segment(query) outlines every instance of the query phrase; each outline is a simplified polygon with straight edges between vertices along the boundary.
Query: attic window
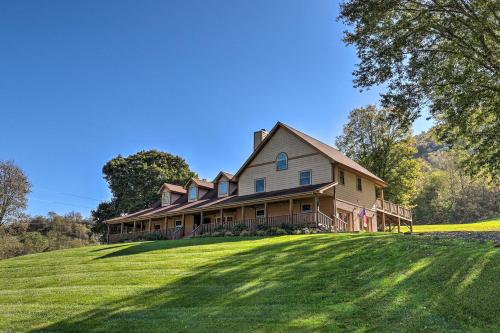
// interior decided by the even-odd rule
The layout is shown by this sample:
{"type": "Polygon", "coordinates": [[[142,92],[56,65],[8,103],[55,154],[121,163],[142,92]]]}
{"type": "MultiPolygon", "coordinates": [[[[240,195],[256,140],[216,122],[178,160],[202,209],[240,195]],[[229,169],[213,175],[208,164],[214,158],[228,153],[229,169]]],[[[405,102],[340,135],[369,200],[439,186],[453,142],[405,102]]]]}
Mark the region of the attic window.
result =
{"type": "Polygon", "coordinates": [[[285,152],[281,152],[277,155],[276,164],[276,169],[279,171],[288,169],[288,160],[287,155],[285,152]]]}
{"type": "Polygon", "coordinates": [[[188,197],[189,201],[193,201],[197,199],[197,188],[196,186],[193,186],[189,187],[188,197]]]}
{"type": "Polygon", "coordinates": [[[228,183],[227,181],[223,181],[218,184],[218,194],[219,196],[223,196],[228,194],[228,183]]]}

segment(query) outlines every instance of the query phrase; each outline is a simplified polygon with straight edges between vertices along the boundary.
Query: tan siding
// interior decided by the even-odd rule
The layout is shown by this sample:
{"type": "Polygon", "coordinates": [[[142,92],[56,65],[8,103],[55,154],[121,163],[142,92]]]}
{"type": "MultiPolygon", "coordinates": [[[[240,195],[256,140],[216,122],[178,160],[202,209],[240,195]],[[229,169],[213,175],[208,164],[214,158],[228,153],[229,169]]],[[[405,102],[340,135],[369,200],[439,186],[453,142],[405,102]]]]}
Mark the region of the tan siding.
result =
{"type": "Polygon", "coordinates": [[[271,161],[275,161],[278,153],[283,151],[287,154],[289,158],[301,155],[316,153],[317,151],[313,148],[294,135],[290,134],[286,129],[279,128],[274,135],[254,159],[251,164],[252,165],[263,163],[271,161]]]}
{"type": "MultiPolygon", "coordinates": [[[[358,191],[356,187],[356,175],[350,172],[344,171],[345,179],[345,185],[337,184],[336,194],[337,192],[337,198],[360,206],[363,206],[368,209],[373,209],[376,201],[375,188],[375,183],[367,179],[362,178],[362,191],[358,191]]],[[[337,179],[339,179],[337,174],[337,179]]]]}
{"type": "Polygon", "coordinates": [[[239,195],[245,195],[254,193],[254,183],[255,179],[262,178],[266,178],[266,192],[296,187],[299,187],[299,171],[308,170],[312,170],[312,184],[326,183],[332,181],[331,165],[329,160],[305,143],[284,129],[279,129],[268,143],[263,148],[248,167],[240,174],[238,185],[239,195]],[[285,152],[288,156],[288,170],[277,171],[275,163],[276,155],[280,152],[285,152]]]}

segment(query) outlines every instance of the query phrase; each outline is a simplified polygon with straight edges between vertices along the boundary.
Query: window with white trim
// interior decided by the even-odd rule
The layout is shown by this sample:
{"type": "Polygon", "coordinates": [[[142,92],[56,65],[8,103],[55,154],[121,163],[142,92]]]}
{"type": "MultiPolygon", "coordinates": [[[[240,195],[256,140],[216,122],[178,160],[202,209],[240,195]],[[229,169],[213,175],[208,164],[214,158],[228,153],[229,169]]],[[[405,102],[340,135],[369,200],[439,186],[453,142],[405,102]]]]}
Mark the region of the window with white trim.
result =
{"type": "Polygon", "coordinates": [[[357,189],[358,191],[362,191],[362,179],[359,177],[357,177],[356,179],[357,181],[357,185],[356,183],[357,189]]]}
{"type": "Polygon", "coordinates": [[[195,186],[191,186],[188,191],[188,197],[189,201],[193,201],[197,199],[197,187],[195,186]]]}
{"type": "Polygon", "coordinates": [[[301,207],[301,213],[308,213],[312,212],[312,205],[310,204],[302,204],[301,207]]]}
{"type": "Polygon", "coordinates": [[[305,170],[299,172],[299,183],[301,186],[304,185],[310,185],[311,183],[311,170],[305,170]]]}
{"type": "Polygon", "coordinates": [[[182,220],[176,220],[175,223],[175,227],[177,228],[182,227],[182,220]]]}
{"type": "Polygon", "coordinates": [[[255,193],[265,192],[265,178],[260,178],[255,180],[255,193]]]}
{"type": "Polygon", "coordinates": [[[284,170],[288,169],[288,158],[286,153],[285,152],[281,152],[277,155],[276,164],[276,170],[281,171],[279,170],[284,170]]]}
{"type": "Polygon", "coordinates": [[[343,170],[339,170],[339,182],[341,185],[345,185],[345,175],[343,170]]]}
{"type": "Polygon", "coordinates": [[[162,194],[161,202],[162,206],[166,206],[170,204],[170,193],[168,191],[164,191],[162,194]]]}
{"type": "Polygon", "coordinates": [[[228,190],[229,184],[228,186],[228,181],[221,181],[223,182],[219,182],[218,187],[218,194],[219,196],[223,196],[228,195],[228,190]]]}
{"type": "Polygon", "coordinates": [[[265,210],[263,209],[256,209],[256,217],[257,219],[264,218],[265,218],[265,210]]]}

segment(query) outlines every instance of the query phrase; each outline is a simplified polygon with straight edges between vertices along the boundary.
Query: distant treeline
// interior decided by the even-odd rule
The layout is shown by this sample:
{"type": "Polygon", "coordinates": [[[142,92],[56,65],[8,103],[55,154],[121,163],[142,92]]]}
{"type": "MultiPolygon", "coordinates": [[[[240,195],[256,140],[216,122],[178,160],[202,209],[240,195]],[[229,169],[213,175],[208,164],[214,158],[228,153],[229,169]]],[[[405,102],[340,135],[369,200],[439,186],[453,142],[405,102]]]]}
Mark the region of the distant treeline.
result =
{"type": "Polygon", "coordinates": [[[63,216],[53,213],[49,213],[48,216],[24,217],[14,222],[0,227],[0,259],[8,258],[21,255],[82,246],[94,244],[98,244],[98,239],[91,231],[92,223],[90,219],[85,219],[78,213],[70,213],[63,216]]]}

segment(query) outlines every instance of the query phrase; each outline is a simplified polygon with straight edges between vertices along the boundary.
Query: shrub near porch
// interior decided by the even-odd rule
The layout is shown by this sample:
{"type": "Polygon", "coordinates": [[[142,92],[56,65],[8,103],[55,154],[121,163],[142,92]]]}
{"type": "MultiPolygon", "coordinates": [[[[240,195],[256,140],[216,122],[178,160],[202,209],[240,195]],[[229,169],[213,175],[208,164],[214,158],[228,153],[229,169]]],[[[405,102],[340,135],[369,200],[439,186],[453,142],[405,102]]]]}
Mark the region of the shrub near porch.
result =
{"type": "Polygon", "coordinates": [[[466,242],[458,240],[437,240],[425,237],[388,234],[319,234],[262,238],[229,237],[119,244],[58,251],[0,261],[0,331],[63,332],[121,332],[126,331],[149,332],[180,331],[199,332],[222,331],[232,332],[347,331],[407,332],[434,331],[498,332],[500,328],[500,251],[490,243],[466,242]]]}

